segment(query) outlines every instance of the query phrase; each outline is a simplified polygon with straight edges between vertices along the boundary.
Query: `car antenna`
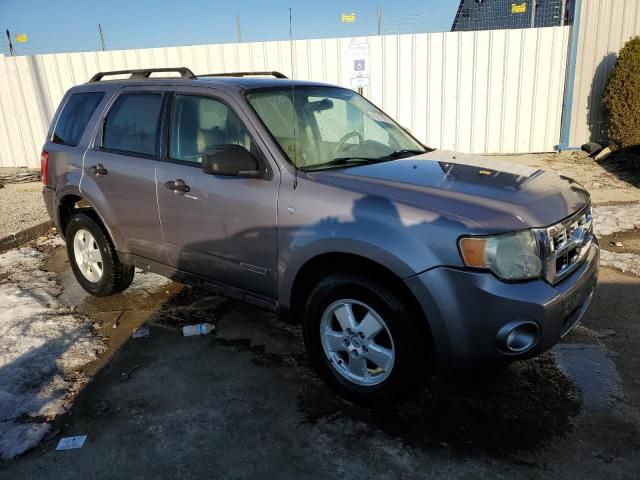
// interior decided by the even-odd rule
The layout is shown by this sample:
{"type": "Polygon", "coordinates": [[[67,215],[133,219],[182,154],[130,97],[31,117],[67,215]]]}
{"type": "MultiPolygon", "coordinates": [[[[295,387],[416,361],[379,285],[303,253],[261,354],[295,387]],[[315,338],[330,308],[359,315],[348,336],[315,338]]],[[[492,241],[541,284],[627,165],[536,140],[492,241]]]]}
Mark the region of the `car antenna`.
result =
{"type": "Polygon", "coordinates": [[[296,165],[297,159],[297,140],[296,135],[297,113],[295,105],[295,90],[293,81],[294,73],[294,48],[292,32],[292,8],[289,6],[289,26],[290,48],[291,76],[291,96],[293,115],[293,125],[294,157],[294,168],[295,168],[293,189],[296,190],[298,183],[298,166],[296,165]]]}

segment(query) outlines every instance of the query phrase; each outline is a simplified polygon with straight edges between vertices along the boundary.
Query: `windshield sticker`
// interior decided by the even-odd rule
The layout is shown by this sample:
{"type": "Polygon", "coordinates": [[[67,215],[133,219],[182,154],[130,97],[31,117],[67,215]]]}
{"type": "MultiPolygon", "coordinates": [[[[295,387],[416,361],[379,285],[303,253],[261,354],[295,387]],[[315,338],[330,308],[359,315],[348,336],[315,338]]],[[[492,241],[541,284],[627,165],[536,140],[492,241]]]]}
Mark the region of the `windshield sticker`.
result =
{"type": "Polygon", "coordinates": [[[379,112],[371,111],[366,113],[368,116],[375,121],[379,122],[388,123],[388,124],[392,123],[390,119],[383,114],[379,112]]]}

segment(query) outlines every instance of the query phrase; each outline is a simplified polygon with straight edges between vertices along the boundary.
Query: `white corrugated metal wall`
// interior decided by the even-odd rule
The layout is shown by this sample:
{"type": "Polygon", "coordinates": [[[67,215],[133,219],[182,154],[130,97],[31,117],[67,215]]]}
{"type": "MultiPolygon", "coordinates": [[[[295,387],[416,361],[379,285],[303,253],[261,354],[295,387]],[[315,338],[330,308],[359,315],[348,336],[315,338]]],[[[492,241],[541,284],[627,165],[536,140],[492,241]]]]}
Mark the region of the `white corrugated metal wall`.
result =
{"type": "Polygon", "coordinates": [[[599,141],[606,139],[606,125],[601,106],[601,102],[608,75],[616,62],[618,50],[633,36],[640,35],[640,0],[581,0],[580,24],[574,88],[570,135],[568,141],[569,146],[578,146],[590,140],[599,141]]]}
{"type": "Polygon", "coordinates": [[[350,44],[367,42],[369,46],[371,81],[364,94],[430,146],[479,153],[505,153],[551,151],[559,141],[568,36],[568,26],[536,29],[456,32],[306,40],[293,41],[294,72],[291,72],[291,45],[288,41],[247,43],[10,57],[0,56],[0,166],[36,166],[50,119],[65,91],[73,85],[85,82],[97,71],[152,67],[187,66],[196,73],[260,70],[278,70],[297,79],[308,79],[350,86],[346,64],[350,44]]]}

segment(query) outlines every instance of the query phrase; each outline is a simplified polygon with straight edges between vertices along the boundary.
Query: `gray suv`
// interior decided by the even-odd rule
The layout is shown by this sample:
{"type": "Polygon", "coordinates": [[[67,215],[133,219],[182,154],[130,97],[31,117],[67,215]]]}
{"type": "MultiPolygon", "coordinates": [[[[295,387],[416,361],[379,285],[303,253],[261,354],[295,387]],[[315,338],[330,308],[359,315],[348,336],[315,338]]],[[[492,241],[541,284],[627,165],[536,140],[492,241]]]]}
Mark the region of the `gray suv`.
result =
{"type": "Polygon", "coordinates": [[[320,375],[343,394],[356,401],[379,403],[399,399],[422,385],[434,366],[449,368],[504,363],[529,358],[549,349],[578,323],[588,307],[597,278],[599,249],[593,233],[589,194],[572,179],[536,169],[425,147],[382,111],[352,90],[324,84],[289,80],[277,71],[196,76],[186,68],[104,72],[67,92],[54,117],[41,157],[45,204],[65,240],[74,275],[85,290],[96,296],[114,295],[130,286],[137,267],[278,312],[284,320],[302,324],[308,356],[320,375]]]}

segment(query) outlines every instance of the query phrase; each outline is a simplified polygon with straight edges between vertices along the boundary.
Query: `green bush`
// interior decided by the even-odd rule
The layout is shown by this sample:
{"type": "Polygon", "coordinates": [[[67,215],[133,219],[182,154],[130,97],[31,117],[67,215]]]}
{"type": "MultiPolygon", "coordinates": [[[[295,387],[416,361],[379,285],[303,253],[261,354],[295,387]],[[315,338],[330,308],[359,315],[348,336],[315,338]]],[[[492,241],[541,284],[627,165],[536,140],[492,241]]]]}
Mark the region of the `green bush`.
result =
{"type": "Polygon", "coordinates": [[[603,103],[608,120],[608,135],[611,145],[616,148],[640,147],[640,37],[636,36],[626,43],[620,51],[616,64],[609,75],[603,98],[603,103]]]}

